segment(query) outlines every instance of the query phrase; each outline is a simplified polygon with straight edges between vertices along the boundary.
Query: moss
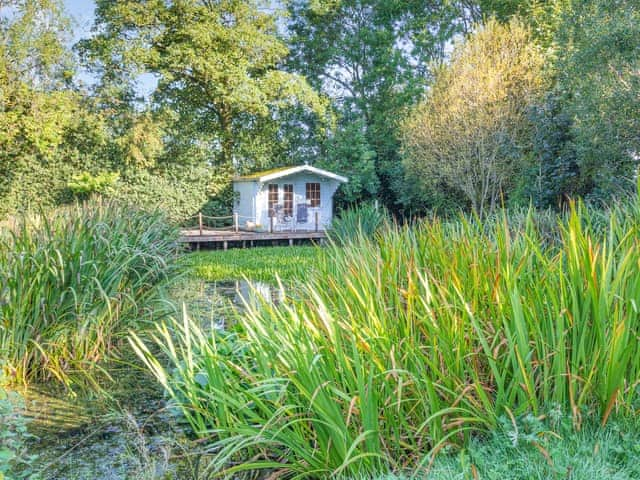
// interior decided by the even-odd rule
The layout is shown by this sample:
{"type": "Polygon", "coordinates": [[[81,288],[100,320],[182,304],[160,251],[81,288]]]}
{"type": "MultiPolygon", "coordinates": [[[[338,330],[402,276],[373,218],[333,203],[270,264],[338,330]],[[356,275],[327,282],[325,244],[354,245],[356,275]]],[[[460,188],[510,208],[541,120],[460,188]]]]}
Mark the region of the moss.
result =
{"type": "Polygon", "coordinates": [[[287,167],[282,167],[256,172],[249,174],[241,176],[236,177],[236,180],[244,181],[251,180],[257,180],[262,177],[268,175],[288,170],[296,166],[285,166],[287,167]]]}

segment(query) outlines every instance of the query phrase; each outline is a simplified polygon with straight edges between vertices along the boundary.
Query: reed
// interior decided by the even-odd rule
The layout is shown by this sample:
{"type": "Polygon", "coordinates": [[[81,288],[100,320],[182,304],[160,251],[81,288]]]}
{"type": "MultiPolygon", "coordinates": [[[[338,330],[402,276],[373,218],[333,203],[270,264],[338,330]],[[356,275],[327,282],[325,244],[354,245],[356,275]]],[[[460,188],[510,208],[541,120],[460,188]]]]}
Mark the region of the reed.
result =
{"type": "Polygon", "coordinates": [[[388,212],[385,208],[370,204],[362,204],[362,205],[340,212],[339,216],[333,219],[330,229],[328,233],[330,238],[334,243],[341,244],[346,243],[360,236],[371,237],[378,231],[388,225],[390,216],[388,212]]]}
{"type": "Polygon", "coordinates": [[[54,378],[69,385],[74,375],[93,371],[121,341],[128,328],[142,321],[159,318],[170,310],[170,304],[164,300],[161,286],[176,274],[177,234],[162,215],[147,213],[109,203],[92,202],[84,205],[60,209],[51,213],[18,219],[13,228],[5,229],[0,236],[0,363],[6,381],[26,383],[54,378]]]}
{"type": "Polygon", "coordinates": [[[549,216],[530,211],[512,221],[508,214],[484,221],[462,218],[455,222],[432,221],[409,228],[389,226],[370,239],[361,234],[344,247],[331,247],[304,286],[284,305],[249,306],[233,333],[213,333],[188,319],[159,326],[154,340],[169,360],[171,370],[165,369],[138,337],[132,337],[136,350],[180,407],[197,435],[209,440],[214,455],[209,468],[219,476],[249,470],[273,470],[288,478],[365,477],[369,475],[428,469],[435,454],[445,447],[467,445],[471,439],[495,430],[503,418],[514,422],[528,415],[541,417],[552,408],[566,412],[578,431],[586,418],[606,424],[612,416],[634,414],[640,377],[640,313],[640,205],[637,200],[602,213],[577,205],[550,230],[549,216]]]}

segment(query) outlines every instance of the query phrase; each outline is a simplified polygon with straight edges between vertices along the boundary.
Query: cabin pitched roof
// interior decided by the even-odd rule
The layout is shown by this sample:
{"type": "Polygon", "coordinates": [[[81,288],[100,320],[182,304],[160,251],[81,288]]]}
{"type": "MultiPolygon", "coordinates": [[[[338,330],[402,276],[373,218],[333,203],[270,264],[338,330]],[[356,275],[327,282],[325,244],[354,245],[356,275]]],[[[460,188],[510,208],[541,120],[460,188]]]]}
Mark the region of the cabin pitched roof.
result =
{"type": "Polygon", "coordinates": [[[344,183],[348,182],[347,178],[322,169],[305,164],[299,166],[278,168],[260,172],[256,172],[251,174],[237,177],[233,180],[238,182],[249,181],[256,181],[262,183],[267,182],[301,172],[308,172],[344,183]]]}

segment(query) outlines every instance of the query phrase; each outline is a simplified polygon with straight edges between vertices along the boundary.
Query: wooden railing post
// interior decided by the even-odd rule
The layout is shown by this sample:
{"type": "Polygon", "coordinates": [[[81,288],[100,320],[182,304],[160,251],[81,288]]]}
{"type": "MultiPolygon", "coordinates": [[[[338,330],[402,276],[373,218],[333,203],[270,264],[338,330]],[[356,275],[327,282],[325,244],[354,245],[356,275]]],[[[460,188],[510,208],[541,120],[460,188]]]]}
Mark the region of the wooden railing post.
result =
{"type": "Polygon", "coordinates": [[[199,233],[201,237],[203,234],[203,221],[202,214],[200,211],[198,214],[199,228],[199,233]]]}
{"type": "Polygon", "coordinates": [[[237,234],[239,231],[239,215],[238,213],[234,213],[234,230],[237,234]]]}
{"type": "Polygon", "coordinates": [[[315,232],[318,232],[319,230],[319,212],[317,211],[313,213],[315,213],[315,232]]]}

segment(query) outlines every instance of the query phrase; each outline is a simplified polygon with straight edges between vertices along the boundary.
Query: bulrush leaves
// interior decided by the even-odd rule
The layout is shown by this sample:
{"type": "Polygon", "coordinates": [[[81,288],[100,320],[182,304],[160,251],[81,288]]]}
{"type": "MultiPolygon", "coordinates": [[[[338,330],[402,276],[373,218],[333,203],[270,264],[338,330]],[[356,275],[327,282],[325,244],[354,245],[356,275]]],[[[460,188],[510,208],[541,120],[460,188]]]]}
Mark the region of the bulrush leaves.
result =
{"type": "Polygon", "coordinates": [[[176,274],[177,233],[161,214],[150,214],[108,203],[92,202],[81,206],[61,209],[47,215],[21,219],[15,229],[0,233],[0,366],[10,381],[27,382],[55,378],[69,385],[74,375],[94,371],[106,357],[126,331],[137,322],[166,314],[170,306],[163,298],[160,286],[176,274]]]}
{"type": "Polygon", "coordinates": [[[160,328],[156,341],[170,361],[174,373],[168,373],[137,339],[137,349],[185,413],[196,434],[207,439],[214,455],[210,470],[221,475],[268,468],[287,478],[360,478],[366,474],[428,467],[434,454],[449,444],[466,445],[472,435],[498,428],[501,418],[537,417],[559,407],[572,416],[578,429],[585,418],[599,418],[602,423],[633,409],[640,372],[639,325],[640,263],[640,205],[631,203],[597,213],[579,205],[562,219],[535,212],[443,223],[437,220],[405,228],[388,225],[371,238],[362,234],[340,246],[332,246],[312,275],[285,304],[250,307],[233,333],[211,332],[188,320],[160,328]]]}

